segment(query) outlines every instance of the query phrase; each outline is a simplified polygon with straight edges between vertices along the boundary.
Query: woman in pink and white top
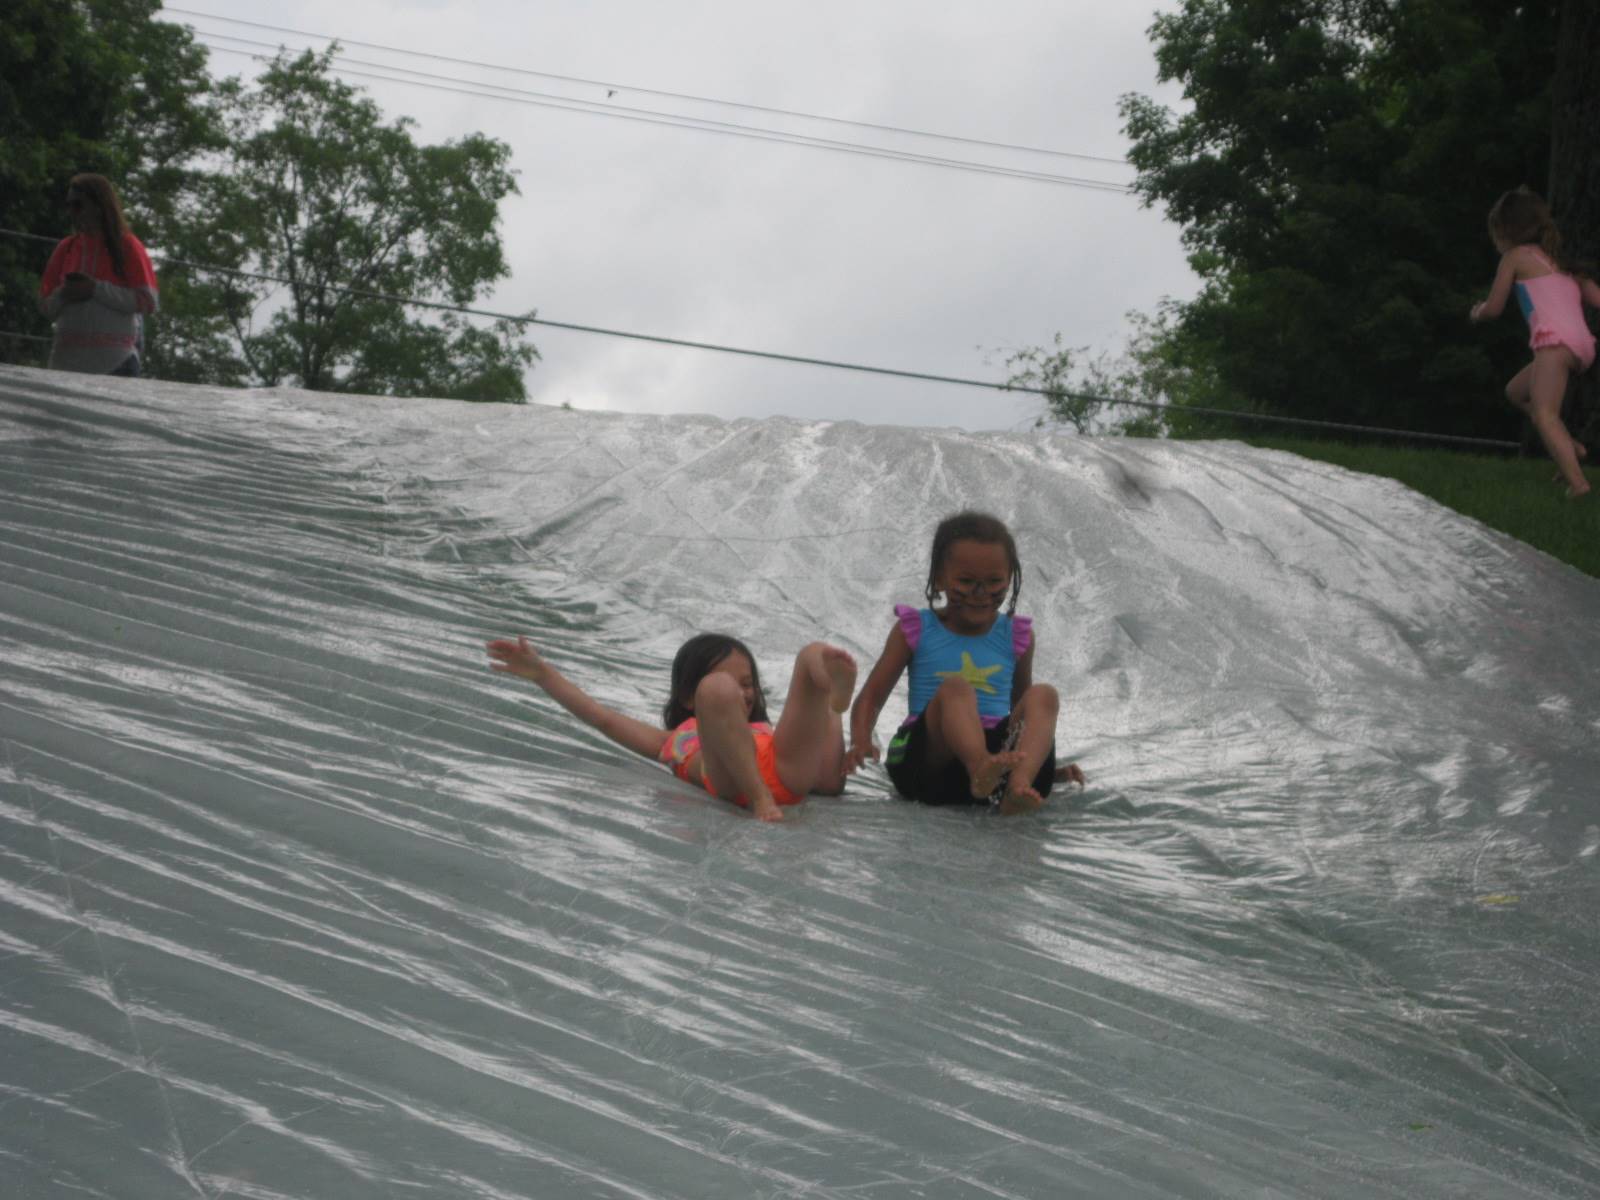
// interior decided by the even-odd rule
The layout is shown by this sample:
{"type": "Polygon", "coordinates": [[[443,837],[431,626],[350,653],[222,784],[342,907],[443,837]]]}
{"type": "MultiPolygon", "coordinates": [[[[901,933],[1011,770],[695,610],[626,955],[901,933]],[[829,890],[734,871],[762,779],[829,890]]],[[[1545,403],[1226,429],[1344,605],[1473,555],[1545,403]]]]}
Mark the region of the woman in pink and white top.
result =
{"type": "Polygon", "coordinates": [[[51,368],[84,373],[136,376],[140,373],[141,319],[158,308],[158,284],[145,248],[128,228],[114,187],[99,174],[78,174],[70,181],[66,201],[75,232],[57,244],[41,280],[40,309],[56,324],[49,364],[51,368]]]}

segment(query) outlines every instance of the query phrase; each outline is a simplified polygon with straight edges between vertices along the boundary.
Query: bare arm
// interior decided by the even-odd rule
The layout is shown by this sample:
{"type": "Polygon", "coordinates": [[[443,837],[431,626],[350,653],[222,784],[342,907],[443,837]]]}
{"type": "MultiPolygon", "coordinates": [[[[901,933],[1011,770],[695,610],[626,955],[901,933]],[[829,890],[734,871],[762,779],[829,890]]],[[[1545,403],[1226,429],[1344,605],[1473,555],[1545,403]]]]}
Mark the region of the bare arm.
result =
{"type": "Polygon", "coordinates": [[[1487,298],[1473,306],[1468,319],[1475,323],[1496,319],[1501,315],[1516,279],[1516,260],[1520,247],[1507,251],[1502,257],[1487,298]]]}
{"type": "Polygon", "coordinates": [[[1600,284],[1585,276],[1579,276],[1578,279],[1583,301],[1591,307],[1600,308],[1600,284]]]}
{"type": "Polygon", "coordinates": [[[155,313],[158,304],[157,295],[153,289],[128,287],[101,280],[92,281],[90,293],[95,300],[119,312],[147,314],[155,313]]]}
{"type": "Polygon", "coordinates": [[[667,738],[667,731],[627,716],[600,703],[566,678],[541,656],[525,637],[520,635],[515,639],[500,639],[486,643],[492,670],[514,674],[534,682],[562,707],[618,744],[643,756],[655,759],[667,738]]]}
{"type": "Polygon", "coordinates": [[[855,770],[867,758],[877,758],[879,750],[872,742],[872,733],[878,716],[911,658],[911,647],[898,623],[892,627],[883,651],[863,684],[851,709],[850,726],[850,747],[846,756],[846,770],[855,770]]]}
{"type": "Polygon", "coordinates": [[[1027,649],[1017,661],[1014,669],[1011,696],[1011,705],[1014,709],[1021,697],[1032,685],[1032,666],[1037,638],[1034,634],[1027,649]]]}
{"type": "Polygon", "coordinates": [[[69,244],[75,239],[69,238],[57,243],[41,280],[39,303],[40,312],[53,322],[58,318],[69,300],[79,297],[68,297],[66,265],[70,257],[69,244]]]}

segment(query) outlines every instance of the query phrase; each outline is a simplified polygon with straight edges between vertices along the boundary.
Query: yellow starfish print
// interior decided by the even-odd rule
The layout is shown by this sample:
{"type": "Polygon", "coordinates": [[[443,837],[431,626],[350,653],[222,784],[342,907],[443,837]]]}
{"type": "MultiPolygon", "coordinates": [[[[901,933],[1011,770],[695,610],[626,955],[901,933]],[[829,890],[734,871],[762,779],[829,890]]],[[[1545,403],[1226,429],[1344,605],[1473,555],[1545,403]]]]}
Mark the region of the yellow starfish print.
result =
{"type": "Polygon", "coordinates": [[[961,678],[972,684],[975,689],[990,694],[996,694],[997,690],[989,681],[989,677],[1002,669],[1000,665],[986,668],[981,668],[976,665],[969,652],[963,651],[961,657],[961,670],[948,672],[939,671],[935,672],[941,679],[961,678]]]}

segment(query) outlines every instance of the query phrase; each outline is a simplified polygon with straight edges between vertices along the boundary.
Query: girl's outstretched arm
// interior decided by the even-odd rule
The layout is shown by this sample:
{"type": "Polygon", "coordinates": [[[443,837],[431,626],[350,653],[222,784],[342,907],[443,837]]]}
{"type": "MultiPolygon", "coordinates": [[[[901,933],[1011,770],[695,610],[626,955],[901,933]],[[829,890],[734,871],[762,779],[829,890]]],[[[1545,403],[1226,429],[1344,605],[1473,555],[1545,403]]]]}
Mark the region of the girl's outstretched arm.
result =
{"type": "Polygon", "coordinates": [[[520,634],[516,639],[499,639],[486,643],[492,670],[518,675],[536,684],[565,709],[615,742],[645,757],[655,759],[668,736],[667,731],[627,716],[600,703],[562,675],[520,634]]]}
{"type": "Polygon", "coordinates": [[[1600,308],[1600,285],[1586,276],[1577,276],[1584,302],[1591,307],[1600,308]]]}
{"type": "Polygon", "coordinates": [[[1517,257],[1523,248],[1516,247],[1503,254],[1488,296],[1485,300],[1474,305],[1469,314],[1469,318],[1473,323],[1496,319],[1501,315],[1516,279],[1517,257]]]}
{"type": "Polygon", "coordinates": [[[878,716],[911,658],[911,649],[901,628],[897,623],[891,630],[883,651],[863,684],[851,709],[850,726],[850,745],[845,758],[846,773],[857,770],[868,757],[876,759],[880,753],[872,741],[872,733],[878,716]]]}

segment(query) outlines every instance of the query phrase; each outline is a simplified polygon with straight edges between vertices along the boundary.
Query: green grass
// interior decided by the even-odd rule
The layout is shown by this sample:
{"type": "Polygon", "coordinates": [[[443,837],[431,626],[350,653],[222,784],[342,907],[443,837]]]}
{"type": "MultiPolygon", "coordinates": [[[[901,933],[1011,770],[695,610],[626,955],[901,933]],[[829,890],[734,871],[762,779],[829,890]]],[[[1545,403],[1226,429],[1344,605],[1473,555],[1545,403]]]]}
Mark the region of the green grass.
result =
{"type": "Polygon", "coordinates": [[[1435,501],[1520,540],[1592,576],[1600,578],[1600,469],[1587,472],[1596,490],[1578,501],[1567,500],[1562,484],[1550,482],[1555,467],[1546,459],[1498,456],[1441,449],[1418,449],[1269,437],[1246,439],[1253,445],[1286,451],[1360,472],[1395,479],[1435,501]]]}

